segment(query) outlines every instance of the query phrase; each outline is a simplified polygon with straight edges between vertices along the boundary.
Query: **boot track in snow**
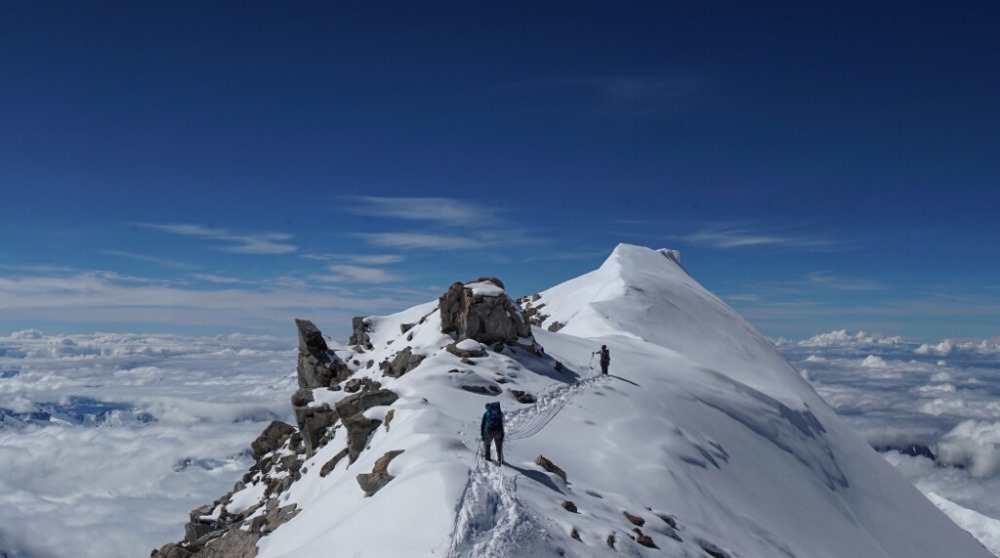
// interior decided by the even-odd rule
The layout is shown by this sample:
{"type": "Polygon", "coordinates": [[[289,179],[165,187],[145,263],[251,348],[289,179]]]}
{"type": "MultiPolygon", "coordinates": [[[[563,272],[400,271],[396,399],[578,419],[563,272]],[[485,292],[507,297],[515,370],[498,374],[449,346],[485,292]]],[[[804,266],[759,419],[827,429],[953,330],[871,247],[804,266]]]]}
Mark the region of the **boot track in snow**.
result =
{"type": "MultiPolygon", "coordinates": [[[[551,555],[555,550],[545,527],[517,500],[517,475],[508,477],[503,474],[502,467],[485,460],[477,439],[475,443],[476,457],[456,513],[456,522],[447,558],[466,558],[551,555]]],[[[508,413],[505,422],[505,441],[526,439],[540,432],[564,407],[568,401],[576,395],[608,381],[608,376],[595,376],[573,384],[557,384],[541,392],[532,406],[508,413]]]]}

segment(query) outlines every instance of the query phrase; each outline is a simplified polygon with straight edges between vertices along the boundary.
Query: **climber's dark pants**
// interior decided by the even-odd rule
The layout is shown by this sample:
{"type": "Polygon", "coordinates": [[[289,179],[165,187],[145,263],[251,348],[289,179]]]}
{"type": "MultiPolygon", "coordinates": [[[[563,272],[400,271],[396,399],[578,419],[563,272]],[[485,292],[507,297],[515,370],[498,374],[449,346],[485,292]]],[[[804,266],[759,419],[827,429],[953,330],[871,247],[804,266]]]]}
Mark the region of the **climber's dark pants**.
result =
{"type": "Polygon", "coordinates": [[[603,359],[600,363],[602,374],[607,375],[608,373],[609,361],[603,361],[603,359]]]}
{"type": "Polygon", "coordinates": [[[487,461],[491,461],[491,441],[495,442],[498,457],[497,462],[501,464],[503,463],[503,441],[504,435],[502,431],[497,431],[495,432],[487,432],[483,439],[485,456],[487,461]]]}

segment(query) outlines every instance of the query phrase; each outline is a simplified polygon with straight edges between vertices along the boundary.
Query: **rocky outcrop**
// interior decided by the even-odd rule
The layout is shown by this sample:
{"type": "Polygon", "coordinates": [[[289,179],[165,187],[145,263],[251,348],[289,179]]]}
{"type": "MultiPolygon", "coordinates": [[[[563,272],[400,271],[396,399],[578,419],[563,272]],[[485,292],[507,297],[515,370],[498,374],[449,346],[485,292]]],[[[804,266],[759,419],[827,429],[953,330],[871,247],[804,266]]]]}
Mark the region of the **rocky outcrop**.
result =
{"type": "Polygon", "coordinates": [[[362,413],[374,407],[390,405],[398,399],[398,395],[393,391],[382,388],[378,382],[361,380],[364,390],[339,401],[335,406],[335,413],[339,416],[347,431],[348,440],[347,445],[349,463],[353,463],[364,449],[371,434],[381,425],[382,421],[365,417],[362,413]]]}
{"type": "Polygon", "coordinates": [[[427,356],[413,353],[411,347],[408,346],[395,355],[392,361],[382,361],[379,366],[385,376],[397,378],[417,367],[427,356]]]}
{"type": "Polygon", "coordinates": [[[307,456],[311,456],[322,445],[322,441],[329,428],[335,424],[338,417],[337,413],[326,404],[319,406],[313,405],[314,401],[313,389],[301,388],[292,396],[291,401],[297,424],[304,441],[307,456]]]}
{"type": "MultiPolygon", "coordinates": [[[[369,438],[383,421],[366,418],[363,414],[372,407],[391,405],[399,396],[369,378],[348,379],[352,370],[329,349],[319,329],[310,321],[296,319],[299,336],[298,375],[299,389],[290,397],[298,429],[278,421],[270,423],[250,446],[255,463],[231,491],[211,504],[199,507],[191,512],[183,541],[166,545],[152,552],[152,558],[250,558],[256,555],[258,540],[298,514],[295,504],[282,505],[281,495],[303,476],[305,461],[333,437],[342,424],[347,436],[347,448],[321,467],[319,476],[327,476],[345,456],[353,463],[365,448],[369,438]],[[233,497],[251,484],[263,487],[262,496],[248,506],[244,499],[232,510],[233,497]],[[333,405],[316,403],[317,390],[356,391],[333,405]]],[[[392,479],[385,470],[388,458],[380,472],[377,466],[365,484],[376,491],[392,479]]],[[[356,320],[362,330],[368,327],[356,320]]]]}
{"type": "Polygon", "coordinates": [[[294,427],[280,421],[273,421],[251,444],[252,455],[255,461],[259,462],[266,454],[276,450],[282,446],[295,431],[294,427]]]}
{"type": "Polygon", "coordinates": [[[503,283],[498,279],[489,277],[466,284],[458,282],[451,285],[446,293],[439,298],[439,307],[442,331],[446,333],[454,333],[457,340],[472,339],[488,345],[500,342],[511,344],[519,344],[519,340],[531,337],[530,325],[521,308],[511,300],[504,290],[503,283]]]}
{"type": "Polygon", "coordinates": [[[339,359],[334,352],[329,349],[320,331],[311,321],[296,318],[295,322],[298,329],[299,339],[299,351],[297,368],[299,388],[314,388],[329,387],[346,379],[351,373],[346,363],[339,359]]]}
{"type": "Polygon", "coordinates": [[[371,350],[373,347],[368,334],[371,330],[369,325],[363,317],[354,317],[352,320],[352,335],[349,340],[349,344],[354,345],[357,350],[371,350]]]}
{"type": "Polygon", "coordinates": [[[289,425],[276,421],[271,423],[251,445],[255,461],[250,471],[228,493],[211,504],[204,505],[190,512],[190,520],[185,526],[185,539],[178,543],[169,543],[151,553],[151,558],[253,558],[257,552],[256,543],[260,538],[295,516],[298,512],[295,505],[279,506],[278,498],[300,475],[303,448],[301,436],[289,425]],[[265,483],[265,497],[258,502],[234,513],[229,510],[234,494],[243,490],[251,482],[265,483]]]}
{"type": "Polygon", "coordinates": [[[367,497],[371,497],[391,481],[395,478],[388,473],[388,466],[391,461],[405,450],[394,450],[386,453],[375,462],[371,473],[364,473],[357,475],[356,479],[367,497]]]}

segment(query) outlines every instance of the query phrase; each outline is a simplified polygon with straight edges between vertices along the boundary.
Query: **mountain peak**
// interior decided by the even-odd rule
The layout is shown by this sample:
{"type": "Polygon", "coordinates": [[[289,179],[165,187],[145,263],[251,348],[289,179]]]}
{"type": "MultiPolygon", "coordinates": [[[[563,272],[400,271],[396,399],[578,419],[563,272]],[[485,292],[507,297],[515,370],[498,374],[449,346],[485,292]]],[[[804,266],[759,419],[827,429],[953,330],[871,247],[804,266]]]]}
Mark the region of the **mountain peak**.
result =
{"type": "MultiPolygon", "coordinates": [[[[525,311],[514,308],[498,280],[456,283],[439,299],[390,316],[355,318],[351,347],[331,350],[305,341],[300,348],[299,373],[311,379],[292,398],[299,425],[272,425],[254,445],[255,466],[230,493],[193,513],[183,551],[193,556],[224,555],[226,543],[263,558],[326,556],[333,549],[350,556],[558,556],[599,557],[615,551],[634,556],[880,556],[989,558],[989,553],[952,523],[845,424],[749,324],[682,270],[676,252],[620,244],[600,268],[520,301],[525,311]],[[500,402],[505,414],[504,465],[483,460],[479,428],[484,403],[500,402]],[[594,369],[594,352],[603,344],[611,350],[609,375],[594,369]],[[485,330],[464,311],[475,304],[498,326],[485,330]]],[[[323,338],[306,321],[299,330],[323,338]]]]}

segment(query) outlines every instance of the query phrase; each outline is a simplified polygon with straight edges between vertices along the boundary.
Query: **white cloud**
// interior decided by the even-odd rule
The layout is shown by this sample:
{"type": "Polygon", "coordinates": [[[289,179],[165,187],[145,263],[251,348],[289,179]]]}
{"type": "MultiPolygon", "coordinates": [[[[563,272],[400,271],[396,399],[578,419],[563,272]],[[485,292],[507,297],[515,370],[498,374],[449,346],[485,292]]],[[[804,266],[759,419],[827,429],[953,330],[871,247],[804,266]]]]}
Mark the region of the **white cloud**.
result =
{"type": "Polygon", "coordinates": [[[376,245],[404,249],[457,250],[477,249],[483,247],[483,243],[478,240],[472,239],[465,235],[414,234],[408,233],[358,233],[359,236],[376,245]]]}
{"type": "Polygon", "coordinates": [[[235,234],[226,229],[212,228],[194,224],[142,224],[143,227],[183,236],[192,236],[227,242],[228,246],[221,248],[223,251],[246,254],[269,255],[286,254],[298,250],[294,245],[286,242],[292,238],[290,234],[269,232],[250,234],[235,234]]]}
{"type": "Polygon", "coordinates": [[[12,556],[65,556],[68,552],[80,557],[143,556],[166,542],[181,539],[188,512],[230,489],[251,463],[244,451],[271,419],[292,420],[287,395],[294,387],[295,341],[265,336],[185,337],[170,335],[104,334],[49,336],[33,332],[0,337],[0,345],[15,350],[0,354],[0,367],[20,370],[17,376],[0,380],[0,407],[19,414],[64,404],[65,423],[34,421],[18,426],[10,416],[0,426],[0,546],[12,556]],[[73,415],[87,415],[103,404],[112,409],[135,409],[126,421],[113,411],[101,423],[78,422],[73,415]],[[149,413],[154,422],[135,420],[140,412],[149,413]]]}
{"type": "Polygon", "coordinates": [[[194,265],[186,263],[154,256],[118,250],[104,250],[103,253],[110,255],[127,258],[153,264],[164,268],[181,269],[194,269],[198,267],[194,265]]]}
{"type": "MultiPolygon", "coordinates": [[[[62,276],[0,277],[0,324],[78,323],[95,324],[153,324],[166,329],[176,325],[210,327],[228,331],[293,331],[292,318],[321,313],[342,319],[341,327],[348,328],[351,315],[376,313],[387,310],[395,310],[417,302],[414,293],[373,292],[370,288],[356,290],[293,277],[280,277],[252,284],[231,282],[220,288],[177,284],[109,273],[88,271],[62,276]]],[[[355,266],[338,270],[339,278],[359,281],[367,274],[369,284],[388,281],[395,278],[378,270],[373,271],[355,266]]]]}
{"type": "Polygon", "coordinates": [[[837,290],[856,291],[881,290],[885,288],[884,285],[872,280],[861,278],[839,277],[832,275],[830,272],[822,271],[810,273],[808,277],[809,282],[833,289],[837,290]]]}
{"type": "Polygon", "coordinates": [[[938,453],[942,462],[949,464],[956,464],[968,467],[974,477],[983,478],[993,476],[1000,472],[1000,423],[972,420],[962,422],[941,438],[937,446],[938,453]]]}
{"type": "Polygon", "coordinates": [[[680,239],[695,244],[724,249],[763,246],[772,246],[810,250],[829,250],[846,248],[847,243],[815,237],[784,235],[755,230],[750,227],[742,225],[719,225],[708,227],[680,239]]]}
{"type": "Polygon", "coordinates": [[[316,253],[312,254],[304,254],[303,258],[322,261],[346,261],[362,265],[386,265],[400,262],[404,260],[404,256],[392,254],[364,255],[334,254],[328,253],[316,253]]]}
{"type": "Polygon", "coordinates": [[[954,347],[953,343],[947,339],[937,344],[923,344],[914,351],[917,354],[924,355],[933,353],[944,356],[949,354],[954,347]]]}
{"type": "Polygon", "coordinates": [[[345,198],[350,202],[346,207],[347,210],[358,214],[405,220],[428,222],[454,226],[486,226],[496,222],[497,209],[477,205],[467,202],[449,198],[423,197],[387,197],[362,196],[345,198]]]}
{"type": "Polygon", "coordinates": [[[212,283],[221,284],[235,284],[246,283],[244,280],[237,278],[212,274],[195,274],[193,277],[199,280],[212,283]]]}
{"type": "Polygon", "coordinates": [[[317,280],[332,282],[355,282],[372,283],[376,284],[399,281],[403,279],[401,277],[391,274],[380,268],[349,265],[331,265],[327,267],[333,274],[317,277],[317,280]]]}

